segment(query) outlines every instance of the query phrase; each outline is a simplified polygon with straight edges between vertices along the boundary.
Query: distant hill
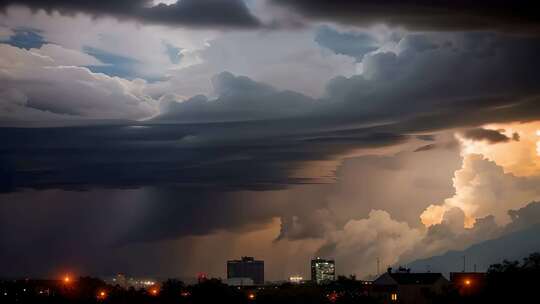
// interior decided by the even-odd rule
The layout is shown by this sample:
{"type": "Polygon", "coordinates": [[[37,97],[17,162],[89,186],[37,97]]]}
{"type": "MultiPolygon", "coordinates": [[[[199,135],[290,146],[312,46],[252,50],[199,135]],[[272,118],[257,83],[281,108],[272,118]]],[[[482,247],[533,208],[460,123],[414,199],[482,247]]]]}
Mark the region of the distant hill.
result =
{"type": "Polygon", "coordinates": [[[475,263],[477,271],[486,271],[489,265],[500,262],[505,259],[512,260],[520,260],[533,252],[540,252],[540,223],[527,229],[507,234],[498,238],[478,243],[462,251],[450,251],[442,255],[430,257],[431,258],[417,260],[406,265],[414,272],[424,272],[428,270],[432,272],[441,272],[446,275],[450,272],[458,272],[463,270],[463,256],[466,256],[466,271],[473,271],[475,263]]]}

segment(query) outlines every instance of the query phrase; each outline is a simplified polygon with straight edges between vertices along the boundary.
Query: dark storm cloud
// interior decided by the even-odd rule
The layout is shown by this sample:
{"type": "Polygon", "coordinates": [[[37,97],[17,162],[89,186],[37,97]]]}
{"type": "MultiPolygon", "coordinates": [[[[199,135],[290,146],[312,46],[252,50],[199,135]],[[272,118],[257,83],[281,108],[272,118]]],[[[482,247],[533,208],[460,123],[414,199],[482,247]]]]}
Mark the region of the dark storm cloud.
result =
{"type": "Polygon", "coordinates": [[[532,37],[517,37],[487,33],[471,33],[463,35],[454,35],[442,40],[438,37],[413,35],[405,36],[399,43],[400,53],[385,52],[366,55],[363,61],[363,74],[348,78],[338,77],[329,83],[326,97],[317,100],[294,92],[282,91],[244,77],[223,73],[214,78],[215,100],[202,96],[183,101],[171,101],[164,104],[162,115],[155,120],[128,125],[71,128],[33,129],[1,129],[0,158],[5,165],[4,189],[31,187],[42,188],[134,187],[147,185],[176,184],[210,185],[227,189],[261,189],[285,187],[289,184],[318,182],[321,176],[309,176],[304,179],[292,178],[291,173],[307,161],[330,159],[356,148],[382,146],[405,141],[409,134],[430,133],[439,130],[458,127],[476,127],[486,123],[538,119],[540,115],[540,90],[536,81],[539,69],[540,40],[532,37]]]}
{"type": "Polygon", "coordinates": [[[35,129],[17,128],[0,128],[0,139],[5,143],[0,150],[0,155],[3,165],[2,190],[9,191],[24,188],[44,188],[87,189],[95,187],[137,187],[147,185],[169,185],[214,186],[213,191],[244,189],[278,189],[292,184],[317,183],[320,177],[292,178],[289,173],[299,167],[303,161],[323,160],[358,146],[377,146],[396,143],[406,138],[402,136],[390,136],[383,134],[352,135],[331,146],[326,141],[306,142],[303,138],[308,134],[292,134],[292,122],[267,122],[221,123],[186,125],[152,125],[46,128],[35,129]],[[272,129],[272,134],[262,135],[272,129]]]}
{"type": "Polygon", "coordinates": [[[412,37],[406,36],[398,44],[405,47],[398,53],[377,53],[366,56],[363,61],[363,75],[346,78],[342,77],[334,79],[329,85],[328,91],[333,104],[327,108],[327,112],[342,118],[373,120],[393,120],[382,127],[393,132],[418,132],[463,126],[477,126],[487,122],[536,119],[540,113],[538,98],[540,92],[534,82],[540,63],[531,51],[540,49],[540,41],[535,38],[521,38],[485,33],[464,34],[458,41],[440,41],[435,48],[426,49],[406,42],[412,37]]]}
{"type": "MultiPolygon", "coordinates": [[[[215,99],[203,96],[181,101],[171,101],[164,104],[162,115],[154,120],[129,124],[52,128],[0,128],[0,189],[10,195],[17,194],[27,188],[99,191],[108,191],[112,188],[157,188],[146,192],[147,207],[127,230],[120,230],[105,245],[122,247],[132,243],[174,239],[191,235],[204,235],[218,231],[239,231],[278,217],[283,220],[279,239],[302,239],[322,236],[321,222],[339,227],[355,214],[361,217],[370,210],[388,206],[388,211],[404,201],[423,202],[398,215],[400,221],[416,217],[430,203],[444,199],[439,197],[452,182],[434,186],[424,175],[411,180],[411,174],[399,175],[403,163],[365,157],[353,172],[374,172],[360,188],[356,183],[348,198],[338,199],[353,207],[351,198],[365,197],[355,210],[341,204],[342,216],[334,219],[326,205],[324,194],[296,198],[286,206],[261,205],[262,192],[254,199],[240,200],[235,194],[242,190],[263,190],[290,189],[294,186],[340,180],[340,176],[296,175],[292,173],[310,161],[331,160],[359,148],[394,145],[416,137],[437,146],[419,153],[410,153],[423,160],[413,168],[423,165],[430,176],[443,173],[449,181],[454,168],[433,172],[432,167],[440,165],[439,153],[446,147],[429,134],[449,128],[476,128],[485,123],[534,120],[540,117],[538,78],[540,45],[539,39],[486,33],[471,33],[440,38],[429,34],[406,36],[398,44],[399,52],[382,52],[364,55],[363,74],[348,78],[339,77],[331,81],[324,98],[314,99],[292,92],[282,91],[248,78],[224,73],[214,79],[215,99]],[[389,178],[398,178],[394,184],[417,190],[405,199],[401,191],[387,191],[384,201],[376,185],[387,185],[389,178]]],[[[28,243],[15,246],[9,254],[14,256],[32,247],[28,243]]],[[[62,193],[51,199],[68,204],[75,199],[62,193]]],[[[15,234],[8,228],[0,240],[8,244],[15,234]]],[[[89,252],[109,247],[97,242],[86,248],[89,252]]],[[[75,235],[69,246],[63,249],[69,250],[77,244],[75,235]]],[[[55,243],[55,252],[62,252],[62,243],[55,243]]],[[[90,224],[84,224],[87,234],[90,224]]],[[[36,103],[30,98],[28,106],[36,103]]]]}
{"type": "Polygon", "coordinates": [[[296,1],[280,0],[271,0],[273,3],[294,9],[302,15],[314,19],[339,22],[344,24],[367,25],[374,23],[384,23],[392,25],[400,25],[410,28],[428,30],[466,30],[495,29],[525,31],[538,33],[540,26],[540,19],[536,13],[536,1],[529,0],[511,1],[498,0],[492,1],[484,0],[480,1],[458,0],[435,1],[395,0],[378,1],[374,0],[359,0],[355,1],[341,0],[300,0],[296,1]]]}
{"type": "MultiPolygon", "coordinates": [[[[423,44],[410,43],[411,40],[419,41],[418,35],[408,35],[401,40],[398,46],[402,48],[400,53],[382,52],[367,56],[363,61],[363,74],[349,78],[336,78],[329,85],[328,90],[333,101],[343,101],[343,113],[368,113],[372,115],[401,116],[421,112],[430,112],[435,110],[439,112],[460,110],[468,108],[486,109],[515,100],[531,96],[538,92],[534,79],[540,64],[531,51],[540,49],[540,39],[522,39],[485,33],[483,34],[466,34],[457,42],[442,42],[435,47],[426,49],[423,44]],[[516,64],[509,64],[510,60],[516,64]]],[[[423,35],[422,39],[430,39],[423,35]]]]}
{"type": "MultiPolygon", "coordinates": [[[[147,268],[149,272],[156,271],[156,262],[146,256],[137,256],[145,244],[154,248],[183,237],[209,235],[219,231],[240,232],[252,231],[269,223],[273,218],[280,217],[283,226],[279,239],[300,239],[321,237],[326,230],[326,224],[334,222],[333,217],[338,217],[338,224],[347,220],[351,213],[358,214],[377,206],[386,208],[403,201],[433,201],[433,194],[444,198],[446,188],[451,189],[450,174],[453,170],[445,168],[451,161],[447,160],[431,178],[447,175],[447,183],[431,185],[427,191],[415,191],[415,180],[425,173],[400,175],[398,170],[404,166],[410,169],[417,166],[407,161],[407,155],[402,155],[398,161],[383,157],[366,157],[350,160],[352,166],[344,166],[337,173],[340,177],[337,185],[310,185],[290,188],[287,192],[276,195],[276,191],[250,192],[225,191],[218,183],[208,186],[187,183],[179,186],[144,187],[136,189],[91,189],[87,191],[31,190],[0,194],[0,247],[9,249],[0,253],[0,257],[13,262],[3,269],[5,274],[38,273],[48,273],[67,265],[77,265],[79,273],[111,274],[120,271],[136,274],[147,268]],[[339,195],[341,186],[353,192],[338,200],[344,207],[354,200],[353,211],[329,211],[326,198],[330,194],[339,195]],[[378,195],[377,187],[390,182],[409,190],[406,195],[399,191],[387,191],[385,195],[378,195]],[[348,182],[358,176],[358,172],[370,173],[371,178],[347,186],[348,182]],[[37,256],[27,253],[29,248],[45,247],[48,251],[37,256]],[[78,246],[82,239],[86,241],[78,246]]],[[[427,170],[431,170],[434,161],[439,162],[441,154],[432,154],[432,157],[416,156],[427,170]]],[[[178,255],[159,262],[168,266],[188,252],[191,248],[176,248],[178,255]]],[[[251,170],[261,170],[257,165],[243,164],[251,170]]],[[[133,141],[136,136],[123,134],[119,136],[133,141]]],[[[412,214],[418,207],[409,206],[407,213],[412,214]]],[[[111,135],[110,139],[116,138],[111,129],[104,129],[111,135]]],[[[64,136],[68,145],[74,139],[64,136]]],[[[235,173],[231,171],[225,178],[232,178],[235,173]]],[[[153,157],[150,151],[146,151],[148,159],[153,157]]],[[[96,145],[103,145],[103,140],[97,140],[96,145]]],[[[165,135],[157,140],[165,140],[165,135]]],[[[456,159],[460,155],[455,150],[456,159]]]]}
{"type": "Polygon", "coordinates": [[[216,26],[237,27],[259,27],[259,22],[251,13],[242,0],[183,0],[171,5],[161,4],[153,7],[153,0],[117,0],[113,1],[105,0],[92,1],[80,0],[53,0],[49,1],[31,0],[0,0],[0,7],[5,8],[14,4],[24,5],[36,10],[43,9],[49,12],[56,11],[67,14],[86,13],[96,16],[106,15],[126,19],[133,19],[146,22],[170,25],[182,25],[200,27],[216,26]]]}
{"type": "MultiPolygon", "coordinates": [[[[241,233],[267,226],[272,218],[290,210],[301,211],[302,206],[291,206],[290,201],[273,197],[270,192],[242,195],[185,187],[149,187],[137,189],[96,189],[88,191],[64,191],[60,190],[28,191],[0,195],[0,255],[0,259],[11,261],[2,267],[2,276],[36,276],[55,277],[64,271],[80,274],[104,276],[121,272],[136,276],[194,276],[195,272],[174,266],[181,261],[193,254],[202,259],[196,245],[196,237],[224,231],[231,233],[241,233]],[[30,249],[46,248],[38,251],[30,249]]],[[[227,247],[218,245],[221,255],[212,255],[211,259],[219,259],[219,267],[198,269],[196,271],[211,271],[212,275],[219,275],[227,257],[227,247]]]]}
{"type": "MultiPolygon", "coordinates": [[[[391,130],[391,134],[416,133],[466,126],[477,126],[485,123],[537,119],[540,114],[538,91],[533,79],[539,65],[532,52],[539,47],[537,39],[531,38],[520,39],[489,34],[467,34],[461,42],[436,44],[427,37],[405,37],[402,52],[370,56],[379,58],[365,58],[370,65],[363,71],[372,77],[357,76],[350,78],[337,78],[330,84],[328,99],[320,102],[316,118],[309,115],[295,121],[300,127],[308,117],[322,125],[355,124],[368,123],[355,129],[321,132],[305,139],[310,142],[338,143],[341,139],[350,141],[349,135],[381,132],[391,130]],[[378,125],[368,126],[370,122],[384,122],[378,125]]],[[[316,208],[314,214],[306,218],[291,216],[282,219],[282,230],[279,238],[304,238],[320,236],[320,227],[314,227],[313,223],[320,223],[324,215],[316,208]]],[[[440,146],[444,148],[455,146],[455,141],[440,146]]],[[[436,147],[430,146],[420,150],[431,151],[436,147]]],[[[428,140],[433,138],[421,136],[428,140]]]]}
{"type": "Polygon", "coordinates": [[[103,274],[114,273],[116,267],[123,267],[123,265],[106,262],[112,255],[112,244],[137,222],[145,205],[139,202],[141,195],[138,190],[113,190],[78,192],[68,192],[53,190],[36,192],[32,191],[0,195],[0,248],[0,259],[11,262],[3,265],[2,275],[56,276],[67,267],[72,266],[72,271],[79,270],[89,274],[103,274]]]}
{"type": "Polygon", "coordinates": [[[167,240],[177,239],[186,236],[206,235],[221,230],[242,232],[251,228],[268,224],[272,217],[277,216],[282,210],[282,204],[263,200],[257,201],[246,199],[234,192],[225,192],[209,187],[187,187],[175,187],[145,188],[144,201],[140,202],[149,206],[136,226],[120,237],[113,245],[117,246],[144,241],[167,240]]]}
{"type": "Polygon", "coordinates": [[[477,141],[486,141],[492,144],[508,142],[512,139],[497,130],[492,130],[481,128],[474,128],[466,130],[462,133],[465,138],[470,139],[477,141]]]}

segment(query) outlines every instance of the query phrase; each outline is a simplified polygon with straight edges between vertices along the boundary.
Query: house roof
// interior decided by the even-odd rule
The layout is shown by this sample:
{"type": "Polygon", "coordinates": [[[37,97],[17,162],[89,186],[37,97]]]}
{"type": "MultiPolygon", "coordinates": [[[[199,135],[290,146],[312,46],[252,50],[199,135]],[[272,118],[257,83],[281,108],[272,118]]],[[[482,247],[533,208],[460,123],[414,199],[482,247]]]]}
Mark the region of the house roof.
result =
{"type": "Polygon", "coordinates": [[[391,275],[394,280],[400,285],[414,284],[425,285],[429,285],[433,284],[441,278],[445,279],[441,273],[392,273],[391,275]]]}
{"type": "Polygon", "coordinates": [[[440,279],[447,281],[441,273],[386,273],[375,280],[374,284],[385,285],[431,285],[436,283],[440,279]]]}

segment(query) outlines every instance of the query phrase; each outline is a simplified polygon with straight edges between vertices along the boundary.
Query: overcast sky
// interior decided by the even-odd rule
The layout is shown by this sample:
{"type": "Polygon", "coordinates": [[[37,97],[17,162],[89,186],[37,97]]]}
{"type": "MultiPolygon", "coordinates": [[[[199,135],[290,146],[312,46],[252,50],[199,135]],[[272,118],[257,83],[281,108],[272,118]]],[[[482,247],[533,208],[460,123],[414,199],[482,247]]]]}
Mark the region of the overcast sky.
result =
{"type": "MultiPolygon", "coordinates": [[[[74,1],[0,0],[0,257],[3,276],[55,276],[65,271],[103,276],[120,272],[139,276],[192,277],[198,272],[224,278],[226,260],[250,254],[266,261],[266,279],[280,280],[296,274],[309,278],[309,259],[314,256],[335,258],[339,274],[374,275],[378,257],[385,267],[458,249],[502,235],[517,224],[508,211],[526,213],[528,204],[540,199],[540,21],[531,1],[394,1],[170,0],[74,1]]],[[[520,228],[534,224],[521,220],[520,228]]]]}

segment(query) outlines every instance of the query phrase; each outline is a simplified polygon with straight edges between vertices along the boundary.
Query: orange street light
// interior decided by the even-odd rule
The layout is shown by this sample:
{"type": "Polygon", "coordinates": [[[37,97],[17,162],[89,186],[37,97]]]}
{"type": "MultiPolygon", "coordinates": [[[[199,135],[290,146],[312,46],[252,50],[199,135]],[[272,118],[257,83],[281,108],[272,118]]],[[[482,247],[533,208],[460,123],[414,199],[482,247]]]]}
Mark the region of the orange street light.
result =
{"type": "Polygon", "coordinates": [[[65,275],[63,279],[63,281],[66,285],[67,284],[71,282],[71,277],[69,275],[65,275]]]}
{"type": "Polygon", "coordinates": [[[248,295],[248,299],[251,300],[255,300],[256,297],[254,293],[249,293],[248,295]]]}
{"type": "Polygon", "coordinates": [[[102,299],[100,300],[106,299],[107,295],[107,293],[106,292],[102,290],[103,291],[98,292],[98,299],[102,299]]]}
{"type": "Polygon", "coordinates": [[[337,292],[334,291],[329,294],[327,294],[327,299],[328,297],[329,301],[333,303],[337,301],[339,296],[337,292]]]}
{"type": "Polygon", "coordinates": [[[467,281],[466,279],[464,283],[466,284],[464,285],[470,286],[471,285],[471,281],[467,279],[467,281]]]}
{"type": "Polygon", "coordinates": [[[156,288],[151,288],[150,290],[150,294],[153,296],[157,296],[158,294],[158,289],[156,288]]]}

